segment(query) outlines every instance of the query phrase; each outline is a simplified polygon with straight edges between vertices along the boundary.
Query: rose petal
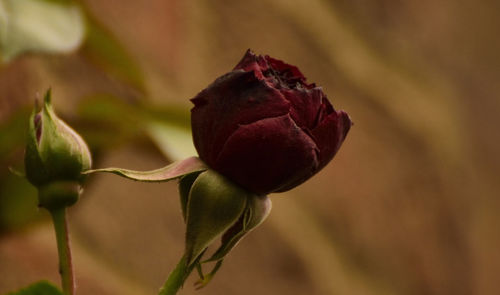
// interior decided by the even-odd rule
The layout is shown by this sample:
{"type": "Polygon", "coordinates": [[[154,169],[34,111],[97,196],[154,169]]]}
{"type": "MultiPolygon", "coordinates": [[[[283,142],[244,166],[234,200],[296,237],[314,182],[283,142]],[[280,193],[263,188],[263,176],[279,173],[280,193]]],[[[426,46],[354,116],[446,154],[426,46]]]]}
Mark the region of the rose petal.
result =
{"type": "Polygon", "coordinates": [[[311,131],[312,136],[320,151],[319,158],[319,165],[318,170],[324,167],[334,156],[340,147],[344,140],[352,124],[352,123],[347,113],[341,110],[342,111],[336,111],[328,115],[320,122],[316,128],[311,131]]]}
{"type": "Polygon", "coordinates": [[[310,90],[304,88],[299,89],[282,89],[281,92],[284,96],[290,103],[291,107],[290,112],[292,118],[296,123],[299,127],[310,130],[316,127],[317,123],[318,112],[320,112],[323,101],[324,95],[320,88],[314,88],[310,90]]]}
{"type": "Polygon", "coordinates": [[[318,150],[314,141],[294,123],[289,114],[277,117],[263,119],[247,125],[240,126],[227,141],[213,168],[242,186],[259,194],[266,194],[270,192],[277,191],[286,186],[295,185],[310,177],[316,171],[318,164],[317,154],[318,150]]]}
{"type": "Polygon", "coordinates": [[[250,49],[248,49],[241,61],[236,65],[233,71],[239,69],[248,72],[254,71],[257,78],[261,81],[264,77],[262,72],[266,71],[269,67],[269,66],[265,58],[259,55],[255,55],[250,49]]]}
{"type": "Polygon", "coordinates": [[[258,80],[252,72],[235,71],[217,80],[194,98],[195,107],[191,111],[193,137],[195,145],[201,158],[210,165],[214,164],[215,160],[229,136],[242,124],[248,124],[266,118],[279,116],[288,113],[290,103],[275,89],[271,88],[264,82],[258,80]]]}
{"type": "Polygon", "coordinates": [[[280,76],[286,79],[289,84],[294,84],[298,82],[303,86],[308,89],[315,87],[315,85],[306,83],[306,79],[299,69],[295,66],[286,63],[280,60],[268,56],[264,56],[266,60],[273,69],[277,72],[281,74],[280,76]]]}

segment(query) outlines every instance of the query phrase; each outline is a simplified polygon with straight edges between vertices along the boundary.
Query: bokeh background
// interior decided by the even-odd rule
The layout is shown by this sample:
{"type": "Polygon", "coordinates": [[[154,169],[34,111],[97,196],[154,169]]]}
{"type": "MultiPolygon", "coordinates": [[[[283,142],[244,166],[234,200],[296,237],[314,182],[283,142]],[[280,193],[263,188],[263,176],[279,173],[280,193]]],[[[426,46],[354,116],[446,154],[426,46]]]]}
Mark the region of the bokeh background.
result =
{"type": "MultiPolygon", "coordinates": [[[[321,173],[291,192],[272,196],[274,210],[264,224],[249,235],[229,256],[215,278],[205,289],[194,291],[195,273],[179,294],[440,294],[498,294],[500,287],[500,202],[499,197],[500,135],[498,130],[500,110],[500,41],[498,37],[500,2],[492,0],[473,1],[263,0],[192,0],[104,1],[88,0],[78,3],[85,15],[86,32],[79,47],[68,53],[46,52],[35,48],[0,64],[0,295],[43,278],[59,283],[54,235],[48,215],[36,208],[36,191],[25,180],[10,173],[8,167],[22,169],[23,146],[28,117],[36,97],[52,87],[54,107],[91,145],[97,167],[115,166],[133,169],[158,169],[170,161],[194,153],[189,136],[189,99],[220,75],[232,69],[248,48],[298,65],[310,81],[321,85],[336,108],[347,110],[355,123],[338,155],[321,173]]],[[[81,201],[69,211],[79,295],[136,294],[155,294],[183,252],[183,226],[175,183],[148,184],[126,181],[110,175],[91,176],[81,201]]],[[[6,9],[13,1],[0,1],[6,9]]],[[[68,1],[48,1],[66,6],[68,1]]]]}

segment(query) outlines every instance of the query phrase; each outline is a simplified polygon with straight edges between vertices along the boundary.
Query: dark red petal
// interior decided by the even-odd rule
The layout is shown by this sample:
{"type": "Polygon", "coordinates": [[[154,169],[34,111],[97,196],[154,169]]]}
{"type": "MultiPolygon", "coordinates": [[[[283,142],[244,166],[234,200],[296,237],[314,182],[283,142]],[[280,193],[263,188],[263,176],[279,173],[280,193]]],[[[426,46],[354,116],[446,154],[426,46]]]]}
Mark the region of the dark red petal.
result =
{"type": "Polygon", "coordinates": [[[319,151],[314,141],[295,124],[289,114],[277,117],[263,119],[247,125],[242,125],[233,133],[224,146],[213,168],[242,186],[258,194],[265,194],[280,190],[284,187],[292,188],[306,180],[316,172],[318,165],[317,155],[319,151]]]}
{"type": "Polygon", "coordinates": [[[282,89],[281,92],[290,103],[291,105],[290,113],[292,118],[296,123],[299,127],[310,130],[316,127],[318,114],[320,111],[323,103],[323,99],[324,95],[321,88],[316,88],[309,90],[303,88],[298,89],[282,89]]]}
{"type": "Polygon", "coordinates": [[[292,85],[298,83],[302,86],[308,89],[311,89],[315,87],[315,83],[308,84],[305,77],[297,67],[286,63],[280,60],[267,56],[264,57],[272,69],[279,73],[280,77],[286,80],[287,84],[292,85]]]}
{"type": "Polygon", "coordinates": [[[274,70],[282,72],[283,71],[290,72],[290,76],[301,79],[306,79],[299,69],[295,66],[286,63],[280,60],[267,56],[264,57],[274,70]]]}
{"type": "Polygon", "coordinates": [[[237,64],[233,70],[244,70],[245,72],[249,72],[253,71],[258,79],[261,80],[264,78],[263,73],[265,71],[269,68],[269,66],[265,58],[259,55],[255,55],[250,49],[248,49],[241,61],[237,64]]]}
{"type": "Polygon", "coordinates": [[[218,79],[194,98],[195,107],[191,111],[191,118],[194,144],[202,160],[212,167],[223,146],[231,134],[242,124],[248,124],[266,118],[280,116],[288,113],[290,104],[277,90],[270,87],[263,81],[258,80],[252,72],[245,72],[237,70],[230,73],[218,79]]]}
{"type": "Polygon", "coordinates": [[[315,129],[311,130],[312,136],[320,151],[319,160],[319,169],[323,168],[334,156],[340,147],[344,140],[352,124],[351,120],[346,112],[340,110],[332,113],[323,118],[323,119],[315,129]]]}

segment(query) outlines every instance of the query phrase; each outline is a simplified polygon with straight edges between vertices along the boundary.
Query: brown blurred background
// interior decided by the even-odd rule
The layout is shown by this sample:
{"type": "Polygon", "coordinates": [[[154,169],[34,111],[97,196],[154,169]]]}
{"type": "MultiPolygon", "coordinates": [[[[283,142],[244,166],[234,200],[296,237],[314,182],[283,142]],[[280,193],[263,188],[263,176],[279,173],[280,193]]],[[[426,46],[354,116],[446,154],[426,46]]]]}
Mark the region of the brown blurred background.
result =
{"type": "MultiPolygon", "coordinates": [[[[500,41],[498,37],[500,2],[491,0],[475,1],[262,0],[250,1],[183,1],[179,0],[117,1],[85,0],[83,4],[94,21],[101,24],[123,49],[110,71],[105,58],[99,58],[88,41],[75,53],[60,55],[26,54],[0,67],[0,169],[0,294],[44,278],[59,283],[54,235],[46,214],[36,211],[36,193],[30,185],[8,172],[7,166],[21,167],[25,124],[35,96],[52,86],[55,107],[89,142],[95,155],[95,167],[117,166],[134,169],[154,169],[167,163],[165,147],[153,132],[144,132],[142,116],[134,116],[134,110],[176,119],[180,126],[189,120],[190,98],[220,75],[232,69],[248,47],[299,66],[308,79],[322,86],[336,108],[347,110],[355,124],[334,161],[310,181],[287,193],[272,196],[273,210],[265,223],[245,239],[229,256],[215,278],[205,289],[194,291],[195,273],[179,294],[440,294],[499,294],[500,286],[500,212],[498,169],[500,165],[500,135],[498,131],[500,110],[500,41]]],[[[145,184],[127,181],[113,176],[93,175],[80,202],[69,212],[79,294],[155,294],[181,255],[183,247],[183,226],[175,183],[145,184]]]]}

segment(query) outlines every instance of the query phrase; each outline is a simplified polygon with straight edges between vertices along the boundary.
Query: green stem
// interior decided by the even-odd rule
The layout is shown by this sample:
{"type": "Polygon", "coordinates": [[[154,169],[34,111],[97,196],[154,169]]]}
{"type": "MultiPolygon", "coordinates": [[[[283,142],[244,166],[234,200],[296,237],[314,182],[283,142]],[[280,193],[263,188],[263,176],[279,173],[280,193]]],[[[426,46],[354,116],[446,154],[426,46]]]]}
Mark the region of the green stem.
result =
{"type": "Polygon", "coordinates": [[[64,208],[49,210],[52,217],[54,225],[56,236],[59,259],[59,271],[61,276],[63,293],[66,295],[75,295],[75,283],[72,264],[71,252],[69,239],[68,226],[66,218],[66,209],[64,208]]]}
{"type": "Polygon", "coordinates": [[[159,295],[175,295],[182,287],[185,281],[194,268],[194,262],[192,266],[188,267],[187,265],[185,256],[183,256],[179,262],[176,267],[170,274],[167,280],[164,285],[160,290],[159,295]]]}

